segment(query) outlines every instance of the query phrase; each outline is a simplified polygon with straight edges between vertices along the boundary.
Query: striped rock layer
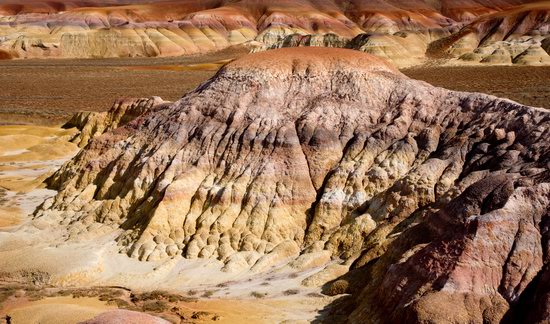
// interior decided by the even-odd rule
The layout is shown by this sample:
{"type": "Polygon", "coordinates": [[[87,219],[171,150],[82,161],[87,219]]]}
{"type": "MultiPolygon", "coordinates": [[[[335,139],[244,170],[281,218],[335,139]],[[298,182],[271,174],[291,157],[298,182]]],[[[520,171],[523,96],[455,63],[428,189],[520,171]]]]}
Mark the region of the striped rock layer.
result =
{"type": "Polygon", "coordinates": [[[357,294],[351,320],[394,321],[404,318],[421,321],[429,318],[497,322],[520,311],[526,301],[538,309],[533,320],[547,319],[550,239],[549,232],[550,176],[550,112],[482,94],[453,92],[410,79],[377,58],[354,50],[302,48],[277,50],[253,54],[226,65],[216,76],[170,106],[141,102],[151,108],[124,125],[91,139],[82,151],[48,180],[50,187],[60,190],[57,196],[45,202],[34,217],[64,230],[64,240],[85,240],[116,231],[120,251],[140,260],[162,260],[181,255],[186,258],[215,258],[224,262],[224,271],[261,271],[286,260],[327,254],[351,268],[352,293],[357,294]]]}
{"type": "Polygon", "coordinates": [[[80,58],[177,56],[205,53],[243,44],[257,51],[290,46],[315,46],[348,47],[386,58],[401,66],[421,64],[431,57],[461,58],[457,63],[468,64],[484,63],[495,64],[550,64],[550,58],[541,43],[549,37],[550,15],[550,4],[545,1],[520,0],[402,1],[389,0],[379,1],[361,0],[345,1],[323,0],[289,0],[273,2],[264,0],[208,1],[177,0],[171,1],[119,1],[52,1],[48,2],[7,0],[0,3],[0,59],[23,58],[80,58]]]}

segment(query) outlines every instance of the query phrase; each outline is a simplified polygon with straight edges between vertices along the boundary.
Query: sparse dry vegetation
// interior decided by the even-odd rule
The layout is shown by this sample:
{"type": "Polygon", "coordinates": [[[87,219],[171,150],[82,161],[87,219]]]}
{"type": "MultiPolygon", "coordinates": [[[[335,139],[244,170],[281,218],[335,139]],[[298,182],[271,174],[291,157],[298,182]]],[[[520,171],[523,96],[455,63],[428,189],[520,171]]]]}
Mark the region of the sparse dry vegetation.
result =
{"type": "Polygon", "coordinates": [[[166,311],[169,309],[169,305],[164,301],[160,300],[151,300],[144,302],[141,307],[142,310],[146,312],[150,312],[161,313],[166,311]]]}
{"type": "Polygon", "coordinates": [[[209,298],[213,296],[216,292],[217,291],[211,290],[207,290],[209,291],[205,291],[202,295],[203,298],[209,298]]]}
{"type": "Polygon", "coordinates": [[[462,66],[458,67],[420,67],[403,70],[403,73],[412,78],[422,80],[434,85],[457,91],[481,92],[503,97],[509,98],[523,104],[539,107],[550,108],[550,85],[547,81],[550,74],[550,66],[475,66],[473,67],[462,66]]]}
{"type": "Polygon", "coordinates": [[[264,298],[269,294],[262,292],[252,291],[250,295],[255,298],[260,299],[264,298]]]}
{"type": "Polygon", "coordinates": [[[299,294],[300,291],[297,289],[289,289],[285,291],[284,290],[283,295],[288,296],[295,295],[299,294]]]}
{"type": "MultiPolygon", "coordinates": [[[[30,301],[34,301],[46,298],[68,296],[72,296],[72,298],[96,298],[118,308],[159,314],[169,312],[183,314],[179,308],[175,306],[180,302],[185,302],[189,303],[198,301],[198,299],[184,296],[160,290],[148,292],[131,292],[125,288],[109,287],[79,288],[60,289],[51,287],[42,287],[18,285],[7,285],[0,288],[0,305],[11,297],[19,295],[25,297],[30,301]]],[[[213,294],[216,291],[206,291],[207,295],[213,294]]]]}
{"type": "Polygon", "coordinates": [[[205,319],[210,318],[213,314],[208,312],[202,311],[197,311],[199,312],[194,312],[191,317],[193,319],[205,319]]]}
{"type": "Polygon", "coordinates": [[[9,298],[15,294],[16,290],[16,288],[14,287],[3,287],[1,288],[0,289],[0,305],[4,302],[9,298]]]}
{"type": "Polygon", "coordinates": [[[340,279],[330,284],[326,292],[329,296],[334,296],[343,294],[347,293],[349,286],[349,282],[346,280],[340,279]]]}
{"type": "Polygon", "coordinates": [[[166,100],[174,101],[214,75],[217,70],[210,65],[204,64],[234,58],[247,52],[224,51],[199,56],[149,59],[137,58],[125,59],[121,58],[114,61],[109,59],[81,60],[66,59],[62,60],[39,60],[39,62],[25,62],[0,60],[0,93],[3,93],[3,104],[0,108],[0,123],[29,123],[53,125],[63,123],[77,111],[105,111],[110,107],[114,99],[124,97],[139,97],[159,96],[166,100]],[[197,69],[179,69],[190,64],[194,65],[203,64],[204,68],[199,65],[197,69]],[[30,89],[40,89],[40,96],[30,89]],[[158,68],[172,65],[175,69],[158,68]]]}
{"type": "Polygon", "coordinates": [[[123,309],[129,309],[133,308],[127,300],[116,298],[114,299],[110,300],[106,303],[109,305],[113,305],[123,309]]]}

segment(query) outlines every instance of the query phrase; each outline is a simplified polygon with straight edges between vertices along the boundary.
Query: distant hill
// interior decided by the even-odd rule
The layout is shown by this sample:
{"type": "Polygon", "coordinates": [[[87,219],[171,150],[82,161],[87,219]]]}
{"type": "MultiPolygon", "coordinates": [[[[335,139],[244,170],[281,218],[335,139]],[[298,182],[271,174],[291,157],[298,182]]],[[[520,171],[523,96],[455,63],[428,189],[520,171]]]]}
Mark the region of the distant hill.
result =
{"type": "Polygon", "coordinates": [[[537,56],[520,62],[545,64],[550,58],[540,45],[549,34],[550,2],[511,0],[411,1],[381,0],[370,1],[362,0],[339,1],[335,0],[283,0],[275,2],[266,0],[200,1],[185,0],[173,1],[120,1],[113,0],[91,1],[22,1],[0,0],[0,50],[5,53],[2,57],[25,58],[84,58],[187,55],[219,50],[230,46],[244,44],[256,50],[293,46],[350,47],[387,58],[402,66],[420,64],[430,57],[461,59],[455,62],[465,64],[482,62],[498,48],[511,56],[496,61],[512,64],[520,54],[537,56]],[[512,41],[509,45],[475,51],[481,46],[491,46],[497,41],[512,41]],[[500,21],[507,22],[506,26],[497,26],[500,21]],[[500,37],[491,37],[500,30],[500,37]],[[515,28],[516,21],[522,28],[515,28]]]}

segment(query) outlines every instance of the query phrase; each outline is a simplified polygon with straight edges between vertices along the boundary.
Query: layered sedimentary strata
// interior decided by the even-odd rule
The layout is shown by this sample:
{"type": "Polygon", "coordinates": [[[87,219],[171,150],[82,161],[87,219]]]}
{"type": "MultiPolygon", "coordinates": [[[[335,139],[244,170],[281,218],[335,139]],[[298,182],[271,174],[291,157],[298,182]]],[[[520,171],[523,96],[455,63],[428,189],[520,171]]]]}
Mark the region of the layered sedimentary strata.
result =
{"type": "MultiPolygon", "coordinates": [[[[355,310],[349,319],[388,322],[401,318],[421,321],[429,319],[495,322],[524,315],[525,304],[537,308],[536,320],[548,319],[548,235],[550,192],[548,163],[550,120],[548,111],[481,94],[453,92],[410,79],[380,59],[357,51],[338,49],[302,48],[276,50],[254,54],[228,64],[212,79],[171,105],[162,105],[113,130],[93,138],[81,152],[48,180],[49,186],[60,191],[57,196],[45,202],[35,215],[35,222],[65,229],[64,240],[85,240],[117,231],[120,251],[140,260],[161,260],[181,255],[187,258],[215,258],[223,262],[225,271],[264,271],[284,261],[297,270],[339,259],[303,282],[307,285],[319,285],[351,270],[354,280],[351,291],[356,294],[355,310]]],[[[342,280],[352,280],[345,275],[335,291],[347,291],[342,280]]]]}
{"type": "Polygon", "coordinates": [[[436,42],[430,47],[431,54],[444,53],[457,57],[464,61],[471,61],[485,63],[490,63],[494,61],[495,55],[500,57],[495,62],[507,64],[513,63],[524,64],[547,64],[550,58],[544,50],[544,40],[550,32],[550,14],[548,1],[523,6],[481,17],[463,28],[457,33],[436,42]]]}
{"type": "Polygon", "coordinates": [[[423,212],[422,221],[405,230],[398,238],[387,247],[387,251],[373,266],[364,266],[364,270],[373,280],[362,291],[357,293],[357,307],[350,317],[352,322],[366,317],[374,322],[402,320],[417,322],[450,320],[454,322],[515,322],[536,323],[549,321],[548,286],[544,278],[548,277],[548,206],[549,200],[548,169],[533,177],[511,173],[496,174],[476,182],[438,210],[423,212]]]}
{"type": "MultiPolygon", "coordinates": [[[[332,34],[314,35],[300,33],[285,35],[276,39],[263,40],[263,45],[253,51],[258,51],[285,47],[308,46],[343,47],[362,51],[388,59],[398,66],[405,67],[422,64],[433,58],[449,60],[451,64],[476,64],[509,65],[513,64],[534,65],[549,65],[550,57],[547,52],[544,40],[550,32],[550,4],[546,2],[532,4],[520,5],[507,9],[490,9],[483,15],[480,10],[479,15],[459,15],[464,20],[439,19],[437,23],[400,26],[397,22],[405,20],[401,16],[387,21],[396,23],[388,25],[376,20],[377,15],[372,14],[370,19],[376,21],[363,26],[363,32],[352,38],[341,37],[332,34]]],[[[451,15],[450,11],[444,11],[451,15]]]]}
{"type": "MultiPolygon", "coordinates": [[[[219,50],[230,46],[246,44],[257,51],[283,47],[308,46],[347,47],[384,57],[401,66],[421,64],[429,57],[463,58],[457,62],[463,64],[496,62],[477,53],[479,47],[513,47],[513,52],[509,64],[515,63],[514,58],[521,54],[528,57],[519,64],[547,64],[546,53],[526,49],[541,46],[541,42],[549,33],[549,3],[525,0],[441,1],[379,1],[287,0],[278,2],[245,0],[233,1],[180,1],[139,2],[129,5],[122,2],[40,2],[0,4],[0,49],[4,58],[32,58],[61,57],[84,58],[187,55],[219,50]]],[[[502,59],[495,64],[504,64],[502,59]]]]}

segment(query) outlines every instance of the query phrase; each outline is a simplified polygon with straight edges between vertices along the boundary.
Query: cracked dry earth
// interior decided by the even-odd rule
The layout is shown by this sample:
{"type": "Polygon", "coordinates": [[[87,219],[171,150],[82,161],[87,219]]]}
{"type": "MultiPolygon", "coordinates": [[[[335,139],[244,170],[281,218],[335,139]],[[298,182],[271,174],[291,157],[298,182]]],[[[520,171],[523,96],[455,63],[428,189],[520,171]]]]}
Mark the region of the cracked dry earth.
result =
{"type": "Polygon", "coordinates": [[[350,322],[443,321],[453,322],[550,321],[550,286],[549,147],[550,115],[547,111],[486,95],[450,91],[408,78],[383,61],[364,53],[341,49],[295,48],[253,54],[226,65],[217,75],[175,103],[146,110],[123,126],[91,139],[84,149],[48,180],[49,187],[60,192],[37,209],[32,226],[67,229],[51,241],[86,241],[110,233],[119,233],[116,239],[120,252],[143,261],[166,260],[180,255],[188,259],[205,258],[221,260],[223,272],[261,273],[282,262],[296,269],[329,264],[302,282],[306,285],[323,285],[330,290],[353,294],[345,314],[350,322]]]}

